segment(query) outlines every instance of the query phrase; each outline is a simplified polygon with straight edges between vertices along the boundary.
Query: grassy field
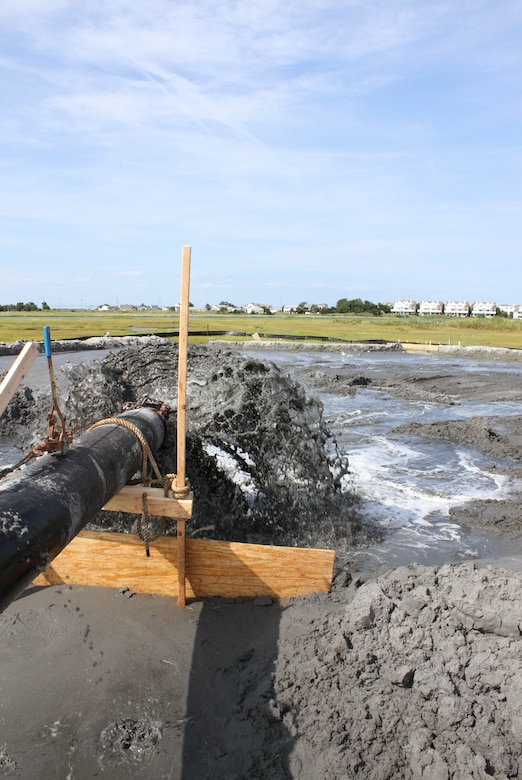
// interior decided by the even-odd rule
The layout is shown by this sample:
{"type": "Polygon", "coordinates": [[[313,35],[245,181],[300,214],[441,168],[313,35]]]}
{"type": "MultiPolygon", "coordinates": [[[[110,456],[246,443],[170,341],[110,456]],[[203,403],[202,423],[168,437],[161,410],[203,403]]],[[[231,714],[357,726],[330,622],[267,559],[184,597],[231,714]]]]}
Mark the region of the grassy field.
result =
{"type": "MultiPolygon", "coordinates": [[[[190,314],[189,329],[191,343],[204,343],[217,331],[235,331],[250,334],[256,332],[270,336],[285,335],[311,338],[323,337],[349,341],[381,339],[385,340],[418,343],[449,344],[468,346],[492,346],[522,349],[522,322],[502,318],[457,320],[443,317],[434,318],[369,317],[286,315],[261,316],[212,314],[198,311],[190,314]]],[[[52,339],[77,338],[103,335],[107,332],[114,336],[172,332],[178,329],[178,314],[171,312],[103,312],[54,310],[38,312],[0,312],[0,341],[8,343],[20,340],[43,340],[43,325],[50,325],[52,339]]],[[[226,338],[238,338],[231,335],[226,338]]]]}

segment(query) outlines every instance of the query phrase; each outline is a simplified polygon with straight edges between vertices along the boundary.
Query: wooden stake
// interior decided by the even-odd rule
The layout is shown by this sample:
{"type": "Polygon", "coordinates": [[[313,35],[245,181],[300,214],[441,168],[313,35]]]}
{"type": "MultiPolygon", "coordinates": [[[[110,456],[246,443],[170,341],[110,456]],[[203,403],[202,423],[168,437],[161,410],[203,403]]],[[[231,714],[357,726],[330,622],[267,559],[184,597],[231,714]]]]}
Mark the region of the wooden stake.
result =
{"type": "Polygon", "coordinates": [[[38,354],[38,350],[35,342],[27,342],[24,347],[3,379],[0,385],[0,414],[2,414],[16,391],[25,378],[30,368],[38,354]]]}
{"type": "MultiPolygon", "coordinates": [[[[175,498],[182,499],[190,495],[186,479],[186,390],[187,368],[189,303],[191,246],[182,246],[182,258],[178,355],[178,395],[177,418],[177,471],[172,490],[175,498]]],[[[178,606],[186,606],[186,546],[185,524],[184,520],[177,520],[178,583],[178,606]]]]}
{"type": "Polygon", "coordinates": [[[179,491],[185,491],[186,486],[185,467],[186,431],[186,387],[187,365],[189,296],[190,276],[191,246],[183,246],[182,253],[181,292],[180,301],[179,343],[178,354],[178,396],[177,419],[177,471],[175,483],[175,488],[179,491]]]}

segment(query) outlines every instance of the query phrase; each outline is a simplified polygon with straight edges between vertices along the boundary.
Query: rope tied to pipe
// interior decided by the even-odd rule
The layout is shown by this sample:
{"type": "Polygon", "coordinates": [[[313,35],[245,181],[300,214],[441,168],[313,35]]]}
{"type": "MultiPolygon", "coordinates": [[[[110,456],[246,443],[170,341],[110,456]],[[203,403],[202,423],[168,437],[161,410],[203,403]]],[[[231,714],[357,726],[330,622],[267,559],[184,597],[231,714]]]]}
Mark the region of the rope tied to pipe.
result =
{"type": "MultiPolygon", "coordinates": [[[[88,428],[87,432],[104,425],[115,424],[126,428],[134,434],[142,446],[142,474],[139,483],[149,487],[153,483],[161,485],[167,497],[174,482],[175,474],[168,474],[162,476],[152,452],[140,429],[134,424],[122,418],[111,417],[98,421],[88,428]],[[148,478],[148,468],[149,462],[156,476],[156,480],[148,478]]],[[[152,530],[147,503],[147,495],[144,491],[142,495],[142,514],[137,518],[136,528],[137,534],[144,543],[146,556],[150,557],[149,545],[165,532],[166,523],[163,517],[160,521],[159,529],[155,534],[152,530]]]]}
{"type": "Polygon", "coordinates": [[[148,476],[148,464],[150,463],[157,479],[158,483],[164,486],[164,479],[161,474],[149,445],[141,431],[136,425],[122,418],[110,417],[112,418],[106,418],[95,423],[87,429],[87,432],[104,425],[112,424],[121,426],[126,428],[134,434],[140,443],[142,448],[142,474],[141,482],[147,485],[152,483],[148,476]]]}

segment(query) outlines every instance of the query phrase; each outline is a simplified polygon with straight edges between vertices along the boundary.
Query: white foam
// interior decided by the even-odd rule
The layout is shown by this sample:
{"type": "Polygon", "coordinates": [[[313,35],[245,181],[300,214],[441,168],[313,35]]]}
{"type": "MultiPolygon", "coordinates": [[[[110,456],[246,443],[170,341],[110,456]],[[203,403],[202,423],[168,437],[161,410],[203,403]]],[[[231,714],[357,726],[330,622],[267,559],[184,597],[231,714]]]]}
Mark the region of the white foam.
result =
{"type": "MultiPolygon", "coordinates": [[[[204,441],[203,448],[206,453],[215,460],[217,466],[242,492],[248,501],[252,502],[258,498],[260,494],[252,475],[243,469],[237,459],[230,453],[210,443],[204,441]]],[[[240,461],[247,465],[256,465],[249,455],[238,448],[234,453],[240,461]]]]}

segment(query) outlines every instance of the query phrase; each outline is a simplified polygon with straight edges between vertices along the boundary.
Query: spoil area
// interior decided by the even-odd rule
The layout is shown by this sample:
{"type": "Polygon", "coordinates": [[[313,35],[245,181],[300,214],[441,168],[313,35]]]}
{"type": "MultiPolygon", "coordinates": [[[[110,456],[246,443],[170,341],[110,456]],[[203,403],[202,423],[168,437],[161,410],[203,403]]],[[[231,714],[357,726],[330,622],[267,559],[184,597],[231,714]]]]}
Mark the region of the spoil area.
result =
{"type": "MultiPolygon", "coordinates": [[[[341,550],[331,594],[279,601],[206,599],[180,609],[169,599],[96,588],[61,586],[28,590],[0,616],[0,721],[0,776],[38,780],[51,777],[85,780],[95,778],[264,779],[456,780],[522,777],[522,575],[499,567],[469,563],[427,567],[413,565],[382,572],[354,571],[348,550],[373,534],[357,524],[357,498],[340,490],[340,482],[348,467],[324,424],[311,387],[344,386],[347,393],[365,382],[380,383],[391,391],[430,394],[456,402],[468,392],[489,397],[495,394],[478,372],[464,381],[450,369],[444,381],[421,374],[363,376],[354,365],[333,376],[306,374],[299,385],[270,366],[230,352],[199,349],[190,354],[188,473],[196,494],[196,534],[307,544],[328,541],[341,550]]],[[[162,343],[112,355],[98,365],[71,367],[58,379],[67,419],[80,429],[146,393],[176,406],[176,349],[162,343]]],[[[459,427],[457,423],[422,428],[426,436],[463,437],[492,456],[505,458],[505,470],[517,474],[521,417],[481,420],[459,427]]],[[[17,430],[27,441],[42,434],[40,415],[49,399],[23,389],[2,421],[3,434],[17,430]]],[[[514,500],[492,511],[510,518],[506,528],[514,542],[520,535],[520,502],[514,500]]],[[[504,376],[495,390],[510,400],[522,399],[516,377],[504,376]]],[[[160,466],[175,470],[174,418],[160,466]]],[[[470,524],[485,522],[482,505],[464,507],[461,519],[470,524]]]]}

